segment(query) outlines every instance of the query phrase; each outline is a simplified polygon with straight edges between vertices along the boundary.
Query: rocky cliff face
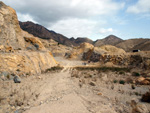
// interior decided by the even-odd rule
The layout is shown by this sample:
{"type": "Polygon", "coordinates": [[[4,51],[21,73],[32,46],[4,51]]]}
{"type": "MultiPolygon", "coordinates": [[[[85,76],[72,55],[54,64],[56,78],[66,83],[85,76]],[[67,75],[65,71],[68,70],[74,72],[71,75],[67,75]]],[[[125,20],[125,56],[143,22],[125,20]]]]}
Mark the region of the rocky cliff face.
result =
{"type": "Polygon", "coordinates": [[[50,52],[21,52],[19,53],[10,53],[0,54],[0,72],[7,72],[11,74],[12,73],[16,73],[20,75],[23,74],[33,74],[40,73],[45,70],[54,66],[56,66],[56,62],[54,58],[53,57],[50,52]]]}
{"type": "MultiPolygon", "coordinates": [[[[47,50],[46,50],[44,46],[38,38],[31,35],[21,30],[17,17],[15,10],[10,7],[9,7],[2,2],[0,2],[0,73],[6,72],[11,74],[12,73],[26,74],[28,73],[29,74],[41,73],[41,72],[46,70],[47,69],[57,65],[57,63],[50,52],[47,50]]],[[[1,77],[1,73],[0,75],[1,77]]]]}
{"type": "Polygon", "coordinates": [[[0,45],[8,45],[14,48],[14,49],[23,48],[25,46],[24,39],[20,36],[22,35],[21,33],[21,29],[19,25],[19,24],[15,10],[10,7],[6,5],[2,2],[0,2],[0,45]]]}

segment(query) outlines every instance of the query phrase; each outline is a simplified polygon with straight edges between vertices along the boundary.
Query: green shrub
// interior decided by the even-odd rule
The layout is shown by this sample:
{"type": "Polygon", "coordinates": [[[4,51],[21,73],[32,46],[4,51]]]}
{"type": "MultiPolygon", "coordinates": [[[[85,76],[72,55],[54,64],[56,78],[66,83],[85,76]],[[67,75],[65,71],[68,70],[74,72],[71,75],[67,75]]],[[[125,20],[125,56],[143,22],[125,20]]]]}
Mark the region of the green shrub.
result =
{"type": "Polygon", "coordinates": [[[137,92],[135,92],[133,93],[137,96],[141,96],[143,95],[137,92]]]}
{"type": "Polygon", "coordinates": [[[131,87],[133,89],[135,89],[135,85],[132,84],[131,87]]]}
{"type": "Polygon", "coordinates": [[[119,83],[121,84],[125,84],[125,81],[124,80],[120,80],[119,83]]]}
{"type": "Polygon", "coordinates": [[[115,80],[112,82],[116,83],[119,81],[115,80]]]}
{"type": "Polygon", "coordinates": [[[10,75],[9,74],[6,76],[8,80],[9,78],[10,80],[10,75]]]}
{"type": "Polygon", "coordinates": [[[119,74],[125,74],[125,72],[124,71],[120,71],[119,74]]]}
{"type": "Polygon", "coordinates": [[[19,72],[20,72],[20,69],[15,70],[19,72]]]}
{"type": "Polygon", "coordinates": [[[133,72],[132,75],[137,77],[141,75],[137,72],[133,72]]]}
{"type": "Polygon", "coordinates": [[[130,72],[130,69],[129,68],[125,68],[113,67],[94,67],[90,66],[92,67],[88,66],[90,67],[84,66],[86,67],[81,66],[83,67],[75,67],[75,69],[80,70],[95,70],[105,72],[111,70],[109,71],[113,71],[116,72],[114,71],[121,72],[119,71],[126,72],[130,72]]]}
{"type": "Polygon", "coordinates": [[[89,75],[90,78],[92,78],[92,75],[89,75]]]}
{"type": "Polygon", "coordinates": [[[45,73],[53,71],[58,71],[63,69],[63,67],[59,66],[54,66],[56,67],[52,67],[45,70],[45,73]]]}

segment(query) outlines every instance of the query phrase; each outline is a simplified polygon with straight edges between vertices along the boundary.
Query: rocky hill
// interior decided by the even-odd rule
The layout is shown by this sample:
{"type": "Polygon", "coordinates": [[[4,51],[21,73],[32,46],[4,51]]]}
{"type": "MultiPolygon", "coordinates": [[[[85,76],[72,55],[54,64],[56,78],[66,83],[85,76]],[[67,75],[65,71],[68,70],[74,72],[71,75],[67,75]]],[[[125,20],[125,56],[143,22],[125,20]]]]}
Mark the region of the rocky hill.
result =
{"type": "Polygon", "coordinates": [[[70,40],[78,45],[80,45],[80,44],[85,42],[88,43],[93,44],[94,43],[91,39],[82,37],[78,37],[77,39],[71,38],[70,40]]]}
{"type": "Polygon", "coordinates": [[[35,36],[45,40],[49,42],[50,39],[52,39],[57,42],[64,45],[69,46],[78,46],[82,43],[88,43],[92,44],[97,47],[99,47],[105,45],[112,45],[123,49],[127,52],[132,51],[134,49],[139,49],[143,51],[149,51],[150,49],[150,39],[135,39],[123,40],[120,38],[116,36],[112,35],[110,35],[103,39],[99,39],[95,41],[95,42],[90,39],[83,37],[78,37],[77,39],[73,38],[70,38],[70,39],[66,37],[51,30],[49,30],[42,26],[38,24],[32,23],[34,22],[19,22],[21,28],[31,34],[35,36]]]}
{"type": "Polygon", "coordinates": [[[150,39],[145,39],[139,38],[141,39],[133,39],[125,40],[115,45],[115,46],[123,49],[128,52],[130,52],[135,49],[138,49],[144,51],[150,51],[150,39]]]}
{"type": "Polygon", "coordinates": [[[21,28],[31,34],[37,37],[48,40],[51,39],[52,39],[56,41],[61,44],[69,46],[75,45],[73,46],[77,45],[77,44],[73,42],[66,37],[53,31],[49,30],[42,26],[38,24],[36,24],[32,22],[28,21],[29,22],[19,22],[21,28]]]}
{"type": "Polygon", "coordinates": [[[118,38],[119,37],[112,35],[107,36],[106,38],[97,40],[94,45],[94,46],[98,46],[109,45],[115,45],[121,42],[122,41],[124,41],[122,39],[118,38]]]}
{"type": "Polygon", "coordinates": [[[150,51],[150,39],[145,39],[141,38],[137,39],[133,39],[123,40],[113,35],[111,35],[103,39],[97,40],[94,45],[94,46],[99,47],[105,45],[112,45],[117,47],[120,48],[124,49],[126,52],[130,52],[135,49],[138,49],[144,51],[150,51]]]}
{"type": "Polygon", "coordinates": [[[70,39],[60,34],[55,32],[56,31],[49,30],[46,28],[38,24],[36,24],[32,22],[28,22],[30,21],[26,22],[19,22],[21,28],[31,34],[42,39],[46,39],[47,40],[52,39],[56,41],[61,44],[69,46],[78,46],[82,43],[86,42],[92,44],[93,44],[93,41],[90,39],[82,37],[78,37],[77,39],[73,38],[70,38],[70,39]]]}

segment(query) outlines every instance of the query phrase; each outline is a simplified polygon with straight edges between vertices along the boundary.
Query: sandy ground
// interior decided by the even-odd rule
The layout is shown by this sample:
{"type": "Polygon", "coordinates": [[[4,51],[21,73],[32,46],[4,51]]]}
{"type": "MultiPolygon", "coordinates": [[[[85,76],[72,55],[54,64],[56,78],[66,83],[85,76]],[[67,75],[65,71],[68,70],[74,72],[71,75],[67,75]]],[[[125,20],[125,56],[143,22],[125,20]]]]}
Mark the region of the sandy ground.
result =
{"type": "MultiPolygon", "coordinates": [[[[71,76],[72,70],[71,66],[82,65],[83,62],[79,61],[73,61],[65,60],[62,58],[56,57],[58,58],[54,58],[62,64],[65,68],[58,72],[53,73],[53,72],[32,76],[22,78],[22,82],[19,84],[14,84],[13,81],[0,81],[0,89],[2,93],[0,93],[1,100],[0,107],[0,113],[27,113],[131,113],[132,109],[130,103],[133,98],[138,100],[142,97],[134,94],[135,90],[132,90],[130,85],[128,84],[125,85],[115,84],[103,82],[104,81],[109,78],[111,78],[107,76],[113,74],[108,72],[107,74],[103,73],[101,78],[97,78],[96,85],[94,86],[88,84],[96,78],[87,78],[81,77],[77,78],[71,76]],[[81,84],[81,81],[85,82],[81,84]]],[[[144,93],[149,90],[149,86],[139,86],[136,88],[136,92],[144,93]]],[[[150,108],[150,104],[139,102],[149,108],[150,108]]],[[[99,74],[93,71],[92,73],[94,76],[94,73],[99,74]]],[[[82,73],[79,74],[82,76],[82,73]]],[[[147,113],[149,112],[144,112],[147,113]]]]}

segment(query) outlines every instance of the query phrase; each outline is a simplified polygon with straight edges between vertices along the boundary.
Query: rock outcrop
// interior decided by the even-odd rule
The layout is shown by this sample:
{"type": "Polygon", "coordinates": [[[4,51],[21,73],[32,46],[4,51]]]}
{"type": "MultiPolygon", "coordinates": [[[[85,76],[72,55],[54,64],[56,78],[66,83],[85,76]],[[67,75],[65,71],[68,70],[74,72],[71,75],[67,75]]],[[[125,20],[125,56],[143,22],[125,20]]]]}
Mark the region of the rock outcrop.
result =
{"type": "Polygon", "coordinates": [[[18,75],[25,74],[30,74],[41,73],[41,72],[46,70],[47,69],[57,65],[57,63],[50,52],[47,50],[45,48],[41,41],[36,37],[25,32],[21,30],[17,17],[15,10],[10,7],[6,5],[2,2],[0,2],[0,73],[6,72],[10,74],[15,73],[20,74],[18,75]],[[33,50],[32,51],[28,51],[29,48],[33,50]]]}
{"type": "Polygon", "coordinates": [[[23,37],[22,39],[21,29],[19,25],[19,24],[15,10],[10,7],[6,5],[2,2],[0,2],[0,45],[6,45],[10,46],[15,49],[22,48],[26,45],[25,44],[23,37]]]}
{"type": "Polygon", "coordinates": [[[70,51],[67,53],[65,55],[66,58],[79,59],[81,60],[84,53],[85,53],[94,48],[95,47],[91,44],[87,43],[83,43],[81,44],[79,45],[81,46],[76,47],[71,51],[70,51]]]}
{"type": "Polygon", "coordinates": [[[132,99],[131,102],[132,112],[130,113],[149,113],[149,110],[148,110],[146,105],[145,104],[141,104],[134,99],[132,99]]]}
{"type": "Polygon", "coordinates": [[[150,53],[148,52],[130,53],[126,53],[123,49],[117,48],[113,46],[109,45],[104,45],[106,46],[96,47],[92,48],[87,51],[83,53],[82,60],[88,60],[94,62],[100,62],[100,64],[112,63],[112,64],[120,66],[125,66],[129,67],[145,69],[146,70],[150,69],[150,61],[149,56],[150,58],[150,53]]]}
{"type": "Polygon", "coordinates": [[[21,74],[25,73],[26,74],[33,74],[40,73],[45,70],[54,66],[56,66],[57,63],[51,54],[52,53],[46,52],[38,52],[34,51],[36,52],[26,52],[12,53],[8,53],[0,54],[0,72],[5,72],[3,71],[7,72],[12,73],[18,72],[17,73],[21,74]]]}
{"type": "Polygon", "coordinates": [[[148,92],[146,92],[146,93],[142,95],[142,99],[140,99],[144,102],[146,102],[150,103],[150,91],[148,92]]]}
{"type": "Polygon", "coordinates": [[[111,56],[120,56],[125,54],[126,52],[122,49],[117,48],[114,46],[108,45],[104,45],[106,46],[97,47],[93,47],[95,48],[88,50],[90,51],[84,52],[83,56],[83,60],[89,60],[95,62],[102,61],[106,62],[105,57],[109,58],[111,56]]]}
{"type": "MultiPolygon", "coordinates": [[[[41,41],[37,38],[33,37],[24,37],[25,41],[29,43],[29,44],[33,46],[38,50],[45,50],[45,48],[41,41]]],[[[26,44],[26,47],[28,47],[30,46],[26,44]]]]}

